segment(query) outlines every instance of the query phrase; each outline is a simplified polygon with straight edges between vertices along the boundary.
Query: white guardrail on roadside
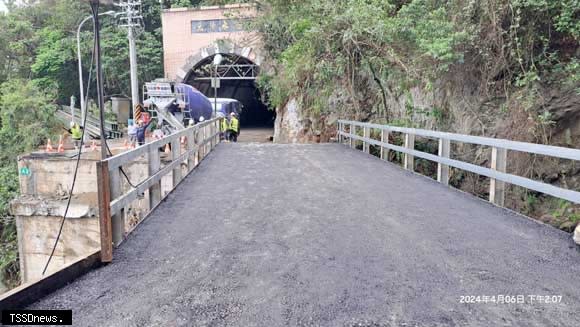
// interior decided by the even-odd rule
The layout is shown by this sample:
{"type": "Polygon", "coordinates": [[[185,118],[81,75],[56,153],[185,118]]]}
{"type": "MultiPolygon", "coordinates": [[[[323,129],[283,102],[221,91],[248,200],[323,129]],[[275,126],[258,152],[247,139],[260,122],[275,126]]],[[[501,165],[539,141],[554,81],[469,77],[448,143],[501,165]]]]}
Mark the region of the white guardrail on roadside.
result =
{"type": "Polygon", "coordinates": [[[437,180],[445,185],[449,184],[449,167],[457,168],[491,178],[489,201],[500,206],[504,206],[505,198],[505,182],[576,203],[580,203],[580,192],[559,187],[512,174],[506,173],[507,157],[507,150],[510,150],[559,158],[580,161],[580,150],[553,146],[467,135],[433,131],[411,128],[407,128],[345,120],[338,120],[338,139],[339,143],[347,142],[352,148],[356,148],[356,142],[360,140],[363,144],[363,152],[370,153],[370,144],[380,147],[381,159],[388,158],[388,151],[392,150],[404,153],[403,167],[408,170],[413,170],[414,164],[414,156],[439,163],[438,164],[437,180]],[[487,168],[450,158],[450,141],[488,146],[492,148],[491,168],[487,168]],[[414,149],[415,136],[439,140],[438,155],[418,151],[414,149]],[[389,135],[392,131],[404,134],[404,146],[399,146],[389,143],[389,135]],[[381,141],[373,139],[370,136],[373,129],[381,131],[381,141]],[[357,128],[363,128],[363,137],[359,136],[355,133],[357,128]],[[344,131],[346,126],[349,126],[348,132],[344,131]]]}
{"type": "Polygon", "coordinates": [[[119,245],[129,231],[125,231],[125,209],[147,191],[149,195],[149,213],[162,201],[161,181],[164,175],[172,173],[171,191],[183,180],[182,164],[187,164],[186,175],[193,170],[206,155],[213,150],[220,141],[219,130],[221,118],[215,118],[176,132],[161,139],[145,144],[134,149],[97,162],[97,169],[98,193],[101,239],[101,260],[109,263],[112,259],[113,245],[119,245]],[[148,169],[148,176],[126,191],[123,191],[122,166],[130,164],[145,157],[148,169]],[[164,148],[167,144],[171,144],[171,160],[162,167],[159,148],[164,148]]]}

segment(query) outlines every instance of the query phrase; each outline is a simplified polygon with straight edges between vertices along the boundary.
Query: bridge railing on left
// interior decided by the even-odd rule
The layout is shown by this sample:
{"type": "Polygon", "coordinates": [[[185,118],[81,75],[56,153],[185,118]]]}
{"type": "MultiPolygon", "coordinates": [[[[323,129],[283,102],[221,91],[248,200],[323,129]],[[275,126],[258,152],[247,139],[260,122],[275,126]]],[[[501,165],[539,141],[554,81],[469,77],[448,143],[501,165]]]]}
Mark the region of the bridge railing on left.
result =
{"type": "Polygon", "coordinates": [[[414,158],[418,157],[437,163],[437,180],[445,185],[449,185],[449,167],[457,168],[490,178],[489,201],[499,206],[505,206],[505,191],[506,183],[515,185],[576,203],[580,203],[580,192],[556,186],[513,174],[507,173],[507,164],[508,150],[569,160],[580,161],[580,150],[576,149],[491,138],[418,129],[376,124],[345,120],[338,120],[338,137],[339,143],[345,143],[356,149],[357,142],[361,142],[363,151],[369,154],[371,145],[380,147],[380,159],[387,159],[389,150],[403,153],[403,167],[407,170],[414,170],[414,158]],[[451,158],[451,142],[466,143],[491,147],[491,164],[489,168],[451,158]],[[437,155],[415,150],[415,136],[438,140],[439,144],[437,155]],[[389,142],[390,133],[402,133],[404,141],[402,147],[389,142]],[[373,131],[380,130],[380,141],[371,137],[373,131]]]}
{"type": "Polygon", "coordinates": [[[121,153],[101,161],[97,163],[97,170],[101,256],[103,263],[112,261],[113,247],[119,245],[134,229],[136,225],[127,224],[126,220],[128,208],[137,201],[147,199],[149,203],[144,205],[146,209],[144,217],[157,207],[164,197],[178,185],[220,141],[220,118],[215,118],[179,131],[163,138],[146,144],[132,150],[121,153]],[[128,175],[146,175],[139,182],[131,181],[128,175]]]}

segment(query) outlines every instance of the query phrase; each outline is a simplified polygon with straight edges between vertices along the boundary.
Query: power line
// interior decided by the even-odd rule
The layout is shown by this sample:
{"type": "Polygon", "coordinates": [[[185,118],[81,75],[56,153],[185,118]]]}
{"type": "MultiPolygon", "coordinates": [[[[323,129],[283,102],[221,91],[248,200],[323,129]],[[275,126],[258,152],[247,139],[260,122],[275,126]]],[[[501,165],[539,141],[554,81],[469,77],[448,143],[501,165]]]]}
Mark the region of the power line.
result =
{"type": "MultiPolygon", "coordinates": [[[[57,236],[53,247],[51,253],[43,270],[42,275],[44,276],[53,257],[57,246],[60,239],[66,218],[72,199],[74,189],[76,182],[78,170],[82,153],[82,150],[84,146],[85,134],[86,128],[83,128],[76,161],[75,169],[67,203],[64,214],[62,218],[57,236]]],[[[91,59],[91,63],[89,67],[89,77],[87,83],[87,93],[84,100],[88,102],[88,91],[90,87],[91,76],[95,55],[96,41],[93,44],[93,50],[91,59]]],[[[86,120],[88,115],[85,115],[84,120],[81,125],[86,126],[86,120]]]]}
{"type": "MultiPolygon", "coordinates": [[[[137,186],[133,184],[130,180],[128,176],[122,167],[119,167],[127,182],[131,187],[136,188],[137,188],[137,186]]],[[[106,148],[108,153],[112,156],[113,154],[109,147],[107,142],[106,139],[103,139],[103,143],[106,148]]],[[[101,146],[103,146],[102,144],[101,146]]]]}

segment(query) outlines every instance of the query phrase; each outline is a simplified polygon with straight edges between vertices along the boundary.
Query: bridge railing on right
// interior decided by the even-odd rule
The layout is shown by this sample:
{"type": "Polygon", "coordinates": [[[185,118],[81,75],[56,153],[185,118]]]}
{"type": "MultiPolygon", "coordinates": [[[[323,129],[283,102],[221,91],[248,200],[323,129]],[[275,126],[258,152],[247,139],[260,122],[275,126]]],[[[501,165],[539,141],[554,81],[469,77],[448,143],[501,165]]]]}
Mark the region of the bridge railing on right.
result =
{"type": "Polygon", "coordinates": [[[408,170],[414,170],[414,156],[438,163],[437,180],[445,185],[449,184],[449,167],[457,168],[490,178],[489,201],[499,206],[504,206],[505,200],[505,187],[506,183],[515,185],[576,203],[580,203],[580,192],[562,188],[520,176],[507,173],[507,151],[510,150],[571,160],[580,161],[580,150],[567,148],[483,137],[433,131],[343,120],[338,120],[338,143],[346,143],[355,149],[357,140],[362,142],[364,152],[370,153],[370,144],[380,147],[380,159],[388,158],[388,151],[391,150],[403,153],[403,167],[408,170]],[[491,167],[489,168],[450,158],[451,141],[491,147],[491,167]],[[438,140],[439,146],[437,155],[415,150],[415,136],[438,140]],[[404,137],[404,145],[400,146],[389,143],[389,135],[393,132],[401,133],[404,137]],[[379,130],[381,134],[381,141],[371,138],[371,130],[379,130]],[[358,127],[363,130],[363,136],[356,135],[358,127]]]}

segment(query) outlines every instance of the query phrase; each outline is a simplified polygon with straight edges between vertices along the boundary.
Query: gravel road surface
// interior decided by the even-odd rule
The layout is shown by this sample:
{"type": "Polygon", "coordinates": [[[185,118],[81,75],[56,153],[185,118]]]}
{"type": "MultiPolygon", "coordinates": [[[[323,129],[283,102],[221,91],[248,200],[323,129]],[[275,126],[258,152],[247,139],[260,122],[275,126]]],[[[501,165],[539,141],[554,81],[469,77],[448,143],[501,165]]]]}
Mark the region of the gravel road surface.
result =
{"type": "Polygon", "coordinates": [[[580,251],[567,234],[454,190],[363,153],[335,144],[306,145],[236,144],[221,144],[183,182],[115,253],[114,263],[91,272],[32,306],[37,309],[73,309],[73,325],[83,326],[580,326],[580,251]],[[492,296],[515,296],[523,296],[524,303],[490,303],[492,296]],[[537,296],[555,296],[559,303],[542,303],[537,296]],[[473,296],[476,303],[461,303],[464,296],[473,296]]]}

